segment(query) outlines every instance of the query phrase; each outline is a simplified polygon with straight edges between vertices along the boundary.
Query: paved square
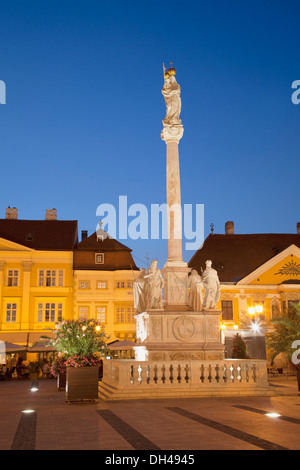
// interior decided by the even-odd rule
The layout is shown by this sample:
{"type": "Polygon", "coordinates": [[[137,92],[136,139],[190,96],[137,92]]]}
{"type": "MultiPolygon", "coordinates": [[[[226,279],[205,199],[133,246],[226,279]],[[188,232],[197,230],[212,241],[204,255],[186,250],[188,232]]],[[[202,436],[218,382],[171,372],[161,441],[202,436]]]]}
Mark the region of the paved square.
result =
{"type": "Polygon", "coordinates": [[[39,380],[37,392],[31,391],[31,380],[0,382],[0,450],[16,450],[20,449],[33,450],[152,450],[262,450],[296,450],[300,449],[300,400],[295,377],[276,377],[270,381],[281,395],[273,397],[251,397],[174,399],[104,402],[100,400],[98,404],[66,405],[64,392],[58,392],[55,380],[39,380]],[[266,412],[277,412],[281,417],[273,418],[266,416],[266,412]],[[23,413],[29,409],[34,411],[31,413],[23,413]]]}

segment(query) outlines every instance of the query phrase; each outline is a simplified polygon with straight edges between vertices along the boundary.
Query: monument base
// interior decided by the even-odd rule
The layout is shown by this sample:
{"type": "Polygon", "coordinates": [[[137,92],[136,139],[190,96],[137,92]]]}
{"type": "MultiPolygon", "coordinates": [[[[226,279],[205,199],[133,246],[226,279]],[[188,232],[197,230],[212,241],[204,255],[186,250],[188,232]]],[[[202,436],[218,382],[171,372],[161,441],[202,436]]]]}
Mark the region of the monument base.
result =
{"type": "Polygon", "coordinates": [[[269,387],[267,372],[267,362],[263,360],[250,360],[228,359],[223,360],[159,361],[118,360],[104,360],[103,378],[99,385],[99,398],[106,401],[117,400],[157,399],[172,398],[215,397],[249,396],[272,396],[281,394],[269,387]]]}
{"type": "Polygon", "coordinates": [[[151,310],[137,315],[137,343],[134,349],[136,354],[136,359],[146,361],[158,361],[165,360],[169,361],[178,360],[216,360],[223,359],[225,346],[221,343],[220,322],[220,316],[222,312],[215,310],[204,310],[200,312],[190,311],[181,311],[176,309],[170,310],[162,310],[151,310]]]}

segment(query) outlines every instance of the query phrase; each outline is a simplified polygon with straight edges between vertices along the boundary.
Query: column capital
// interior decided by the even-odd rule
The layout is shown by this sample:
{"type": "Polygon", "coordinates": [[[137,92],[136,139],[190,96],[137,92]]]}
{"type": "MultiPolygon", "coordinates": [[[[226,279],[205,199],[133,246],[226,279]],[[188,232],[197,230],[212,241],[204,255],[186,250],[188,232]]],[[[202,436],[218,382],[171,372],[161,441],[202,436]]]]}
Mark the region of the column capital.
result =
{"type": "Polygon", "coordinates": [[[22,264],[24,272],[30,272],[32,268],[33,264],[33,262],[29,261],[23,261],[22,264]]]}
{"type": "Polygon", "coordinates": [[[164,125],[163,129],[161,133],[161,137],[166,143],[170,142],[174,142],[179,143],[179,142],[183,135],[184,129],[182,125],[170,125],[164,124],[164,125]]]}

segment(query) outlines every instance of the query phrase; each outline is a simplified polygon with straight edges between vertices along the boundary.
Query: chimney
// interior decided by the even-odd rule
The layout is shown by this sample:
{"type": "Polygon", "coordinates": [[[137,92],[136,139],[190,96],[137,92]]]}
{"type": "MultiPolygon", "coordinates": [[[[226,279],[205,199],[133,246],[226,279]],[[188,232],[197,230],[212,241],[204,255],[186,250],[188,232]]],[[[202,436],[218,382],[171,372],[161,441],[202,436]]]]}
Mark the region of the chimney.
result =
{"type": "Polygon", "coordinates": [[[9,206],[6,210],[5,217],[5,219],[15,219],[15,221],[18,217],[18,211],[16,207],[13,207],[12,210],[9,206]]]}
{"type": "Polygon", "coordinates": [[[87,240],[88,235],[88,231],[86,230],[82,230],[81,233],[81,241],[85,240],[86,238],[87,240]]]}
{"type": "Polygon", "coordinates": [[[57,210],[55,209],[46,209],[46,213],[45,220],[57,220],[57,210]]]}
{"type": "Polygon", "coordinates": [[[300,222],[297,222],[297,234],[300,234],[300,222]]]}
{"type": "Polygon", "coordinates": [[[234,222],[232,221],[227,221],[225,224],[225,234],[234,234],[234,222]]]}

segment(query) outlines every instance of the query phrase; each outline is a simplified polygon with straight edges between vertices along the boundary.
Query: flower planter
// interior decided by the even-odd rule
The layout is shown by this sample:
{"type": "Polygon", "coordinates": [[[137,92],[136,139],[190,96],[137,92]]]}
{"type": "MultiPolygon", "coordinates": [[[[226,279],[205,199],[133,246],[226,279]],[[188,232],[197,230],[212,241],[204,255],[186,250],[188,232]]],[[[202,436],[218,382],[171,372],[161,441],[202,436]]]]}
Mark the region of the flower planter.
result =
{"type": "Polygon", "coordinates": [[[99,372],[99,368],[95,366],[90,367],[67,367],[66,382],[66,403],[79,402],[83,402],[98,401],[98,388],[99,372]]]}
{"type": "Polygon", "coordinates": [[[57,385],[58,391],[62,391],[66,390],[66,374],[59,374],[57,378],[57,385]]]}

